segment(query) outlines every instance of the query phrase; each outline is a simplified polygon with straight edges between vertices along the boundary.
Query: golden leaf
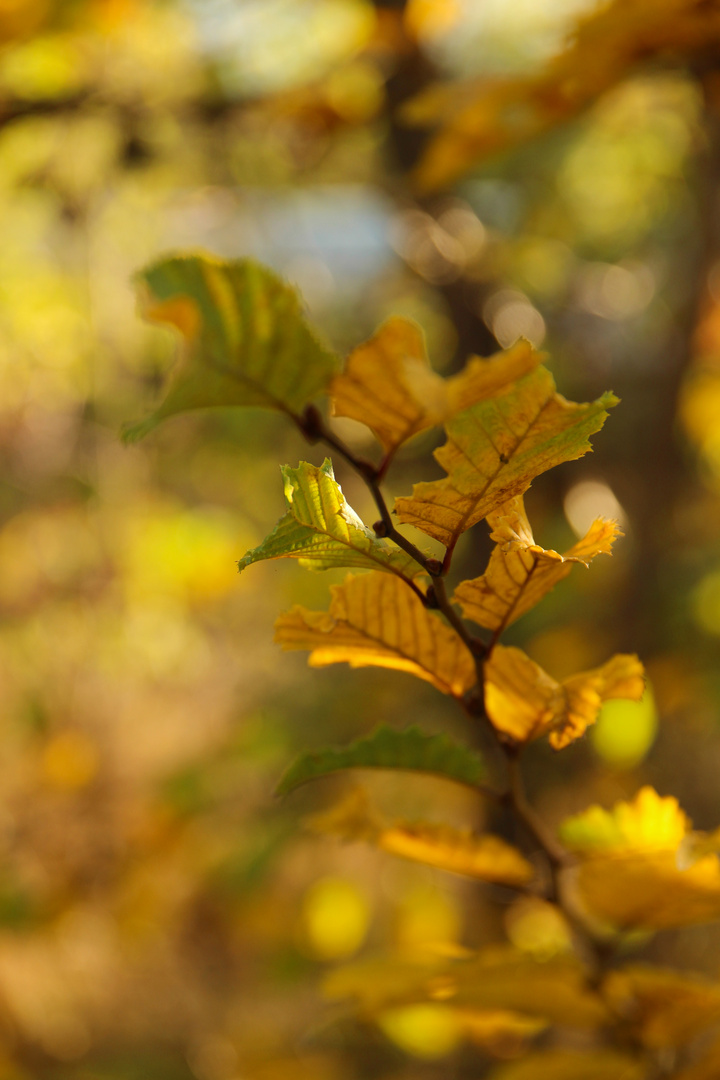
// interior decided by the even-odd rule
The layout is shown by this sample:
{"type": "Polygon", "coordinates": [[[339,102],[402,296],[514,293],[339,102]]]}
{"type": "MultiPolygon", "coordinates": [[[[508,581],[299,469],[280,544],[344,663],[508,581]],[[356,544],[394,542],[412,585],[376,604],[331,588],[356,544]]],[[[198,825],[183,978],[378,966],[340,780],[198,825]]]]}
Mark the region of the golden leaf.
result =
{"type": "Polygon", "coordinates": [[[553,379],[546,367],[540,366],[502,395],[483,401],[459,413],[446,424],[447,442],[435,452],[435,457],[449,475],[444,480],[415,484],[412,496],[396,499],[395,507],[399,520],[416,526],[451,549],[463,532],[514,497],[523,494],[536,476],[562,462],[578,458],[591,449],[588,436],[601,428],[607,415],[606,410],[618,402],[610,392],[589,404],[571,403],[556,393],[553,379]]]}
{"type": "Polygon", "coordinates": [[[389,1007],[426,1001],[444,1002],[457,1009],[471,1009],[478,1012],[503,1010],[569,1027],[593,1030],[609,1020],[607,1008],[595,992],[587,987],[586,974],[579,962],[570,955],[540,961],[511,948],[497,947],[479,952],[450,956],[428,952],[364,960],[332,971],[323,988],[327,996],[334,999],[354,998],[359,1008],[370,1013],[389,1007]]]}
{"type": "Polygon", "coordinates": [[[432,683],[444,693],[460,698],[477,682],[474,658],[456,632],[444,623],[440,616],[426,609],[412,590],[398,577],[380,572],[372,572],[361,576],[348,576],[343,584],[331,587],[332,597],[329,612],[313,612],[297,606],[277,619],[275,640],[286,649],[311,649],[310,664],[316,667],[345,661],[353,667],[376,666],[407,672],[432,683]]]}
{"type": "Polygon", "coordinates": [[[564,843],[579,855],[579,865],[568,872],[565,885],[569,898],[587,918],[606,928],[654,930],[720,919],[720,863],[716,854],[709,854],[685,870],[678,866],[678,850],[691,824],[674,797],[661,797],[651,787],[643,787],[632,802],[619,802],[610,812],[595,806],[563,823],[561,834],[564,843]]]}
{"type": "Polygon", "coordinates": [[[612,972],[603,983],[602,994],[615,1013],[628,1019],[644,1044],[651,1048],[676,1047],[688,1042],[704,1030],[720,1021],[720,984],[698,975],[682,973],[673,970],[641,965],[635,965],[612,972]]]}
{"type": "Polygon", "coordinates": [[[595,721],[604,700],[621,697],[639,701],[644,690],[643,666],[635,655],[619,653],[600,667],[558,682],[517,647],[494,646],[485,666],[485,705],[488,716],[495,729],[521,744],[548,733],[554,749],[561,749],[582,735],[595,721]]]}
{"type": "Polygon", "coordinates": [[[405,121],[422,125],[439,122],[438,131],[430,143],[416,173],[416,183],[421,190],[435,190],[453,181],[480,159],[524,143],[560,123],[568,121],[592,101],[636,69],[639,60],[650,61],[660,55],[683,63],[687,56],[710,47],[720,39],[720,15],[714,5],[699,3],[695,0],[615,0],[581,17],[568,35],[566,48],[537,73],[496,79],[484,77],[431,86],[403,108],[405,121]]]}
{"type": "Polygon", "coordinates": [[[580,563],[587,566],[598,553],[610,553],[613,541],[620,532],[617,523],[600,519],[594,522],[583,539],[562,555],[552,550],[545,550],[535,543],[525,511],[522,496],[518,496],[487,519],[491,529],[491,537],[496,543],[485,574],[478,578],[463,582],[456,590],[453,598],[461,607],[465,616],[498,634],[537,604],[555,585],[569,574],[574,564],[580,563]]]}
{"type": "Polygon", "coordinates": [[[511,885],[526,885],[534,875],[533,867],[518,850],[497,836],[486,834],[480,835],[448,826],[423,822],[387,824],[372,807],[364,790],[357,789],[330,810],[309,819],[309,824],[317,830],[333,834],[350,841],[359,840],[371,843],[386,852],[467,877],[511,885]]]}
{"type": "Polygon", "coordinates": [[[462,372],[445,380],[431,369],[426,351],[424,336],[419,327],[408,319],[397,317],[386,321],[373,336],[350,354],[344,372],[333,379],[330,389],[334,414],[351,418],[363,423],[373,431],[388,455],[392,455],[400,445],[421,431],[444,422],[457,412],[499,392],[510,383],[527,374],[537,366],[541,357],[527,341],[520,341],[510,349],[486,360],[478,357],[471,358],[462,372]]]}

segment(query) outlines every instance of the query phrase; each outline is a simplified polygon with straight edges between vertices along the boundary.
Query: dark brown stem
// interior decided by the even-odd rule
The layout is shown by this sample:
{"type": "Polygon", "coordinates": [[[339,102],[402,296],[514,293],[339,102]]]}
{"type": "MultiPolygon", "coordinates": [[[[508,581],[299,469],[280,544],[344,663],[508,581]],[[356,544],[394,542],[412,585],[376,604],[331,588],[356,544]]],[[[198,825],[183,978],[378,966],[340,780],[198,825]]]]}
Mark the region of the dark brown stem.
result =
{"type": "MultiPolygon", "coordinates": [[[[320,441],[338,453],[364,480],[374,499],[384,527],[384,536],[390,539],[415,560],[429,576],[434,577],[438,572],[434,565],[436,561],[423,553],[396,528],[380,487],[380,470],[370,462],[360,458],[326,426],[318,410],[311,405],[305,412],[302,418],[295,418],[297,424],[308,441],[315,442],[320,441]]],[[[424,601],[425,597],[416,586],[412,586],[424,601]]]]}

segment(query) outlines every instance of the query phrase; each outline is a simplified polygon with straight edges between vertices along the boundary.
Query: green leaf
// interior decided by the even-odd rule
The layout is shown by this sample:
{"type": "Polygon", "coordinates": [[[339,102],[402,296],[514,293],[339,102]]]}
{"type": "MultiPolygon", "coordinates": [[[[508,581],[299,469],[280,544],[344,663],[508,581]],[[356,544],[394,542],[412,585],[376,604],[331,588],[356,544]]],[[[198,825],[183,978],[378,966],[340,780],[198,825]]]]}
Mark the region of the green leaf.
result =
{"type": "Polygon", "coordinates": [[[180,359],[164,402],[147,420],[126,426],[124,440],[137,441],[154,428],[162,419],[190,410],[218,406],[255,406],[277,409],[298,417],[305,405],[323,391],[339,367],[339,359],[317,340],[303,316],[298,293],[269,270],[251,260],[224,261],[202,254],[169,258],[153,264],[137,275],[141,310],[146,319],[176,327],[184,338],[180,359]]]}
{"type": "Polygon", "coordinates": [[[335,480],[331,461],[327,458],[320,468],[302,461],[296,469],[282,466],[285,496],[288,509],[269,536],[257,547],[246,553],[238,565],[240,572],[253,563],[267,559],[298,558],[305,567],[317,570],[344,567],[384,570],[411,579],[423,573],[422,567],[410,556],[393,544],[378,538],[362,521],[347,503],[339,485],[335,480]]]}
{"type": "Polygon", "coordinates": [[[342,749],[330,748],[304,754],[291,765],[279,783],[276,794],[284,795],[306,782],[342,770],[354,768],[376,768],[413,771],[432,774],[471,787],[477,787],[486,775],[482,758],[474,751],[442,735],[429,735],[414,726],[401,731],[382,725],[369,735],[342,749]]]}

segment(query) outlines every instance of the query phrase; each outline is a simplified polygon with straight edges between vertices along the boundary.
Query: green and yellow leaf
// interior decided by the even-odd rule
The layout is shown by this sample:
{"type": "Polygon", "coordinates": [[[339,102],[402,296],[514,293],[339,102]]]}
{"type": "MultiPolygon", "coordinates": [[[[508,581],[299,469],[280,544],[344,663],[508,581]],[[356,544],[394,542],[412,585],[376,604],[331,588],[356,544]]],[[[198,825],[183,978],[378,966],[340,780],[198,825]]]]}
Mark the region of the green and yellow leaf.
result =
{"type": "Polygon", "coordinates": [[[645,1080],[647,1074],[644,1063],[629,1055],[610,1049],[596,1048],[579,1050],[555,1048],[547,1048],[530,1053],[518,1060],[502,1065],[488,1074],[488,1080],[645,1080]]]}
{"type": "Polygon", "coordinates": [[[424,335],[415,322],[397,316],[384,323],[374,336],[350,353],[344,372],[334,378],[330,388],[335,415],[348,417],[363,423],[373,431],[389,457],[400,445],[421,431],[444,422],[459,411],[495,394],[536,367],[541,357],[527,341],[520,341],[510,349],[489,359],[470,358],[463,372],[445,379],[432,370],[427,356],[424,335]]]}
{"type": "Polygon", "coordinates": [[[525,511],[522,496],[518,496],[487,518],[492,537],[496,542],[485,574],[478,578],[464,582],[456,589],[453,600],[460,605],[465,616],[498,635],[507,627],[532,608],[579,563],[587,567],[598,553],[610,553],[614,539],[621,532],[615,522],[598,519],[591,526],[584,538],[562,555],[552,550],[546,550],[536,544],[525,511]]]}
{"type": "Polygon", "coordinates": [[[720,983],[701,976],[645,965],[632,965],[610,973],[602,985],[602,994],[615,1014],[622,1017],[631,1024],[635,1035],[648,1048],[680,1047],[720,1021],[720,983]]]}
{"type": "Polygon", "coordinates": [[[428,611],[408,585],[395,575],[372,572],[361,576],[349,576],[343,584],[331,587],[332,599],[328,612],[313,612],[299,606],[280,616],[276,623],[275,641],[287,649],[311,649],[309,664],[317,667],[345,661],[353,667],[376,666],[407,672],[431,683],[444,693],[460,698],[477,682],[474,658],[458,634],[434,612],[428,611]]]}
{"type": "Polygon", "coordinates": [[[389,1007],[429,1001],[445,1002],[454,1008],[493,1012],[503,1010],[567,1027],[593,1030],[609,1020],[607,1008],[598,995],[587,986],[586,974],[579,962],[569,955],[542,961],[509,948],[499,947],[453,956],[427,952],[364,960],[337,969],[330,974],[324,985],[325,994],[333,1000],[352,998],[360,1010],[372,1014],[389,1007]]]}
{"type": "Polygon", "coordinates": [[[588,437],[602,427],[609,408],[617,403],[615,396],[609,392],[592,404],[571,403],[555,392],[554,380],[547,368],[540,366],[500,396],[484,401],[458,414],[446,424],[447,442],[435,452],[435,457],[449,475],[444,479],[415,485],[412,496],[397,498],[395,508],[400,521],[416,526],[451,549],[464,531],[528,489],[535,477],[562,462],[578,458],[591,449],[588,437]]]}
{"type": "Polygon", "coordinates": [[[255,406],[276,409],[298,416],[309,402],[325,391],[340,362],[315,336],[303,316],[298,293],[270,270],[250,260],[225,261],[201,254],[165,259],[149,266],[138,277],[142,314],[149,320],[175,327],[184,339],[181,354],[164,403],[145,421],[126,427],[125,439],[133,441],[143,437],[163,419],[189,410],[218,406],[255,406]]]}
{"type": "Polygon", "coordinates": [[[604,701],[614,698],[641,699],[644,689],[644,669],[637,657],[630,654],[617,654],[600,667],[558,682],[518,648],[496,645],[485,664],[485,703],[487,715],[496,730],[515,742],[524,743],[548,734],[553,748],[561,749],[582,735],[589,726],[594,724],[604,701]]]}
{"type": "Polygon", "coordinates": [[[678,852],[685,836],[690,832],[691,824],[674,797],[660,797],[651,787],[644,787],[632,802],[620,802],[610,811],[594,806],[563,824],[561,831],[563,842],[577,853],[580,864],[569,873],[566,884],[569,898],[587,918],[610,930],[655,930],[720,919],[720,862],[715,854],[707,855],[686,869],[678,867],[678,852]]]}
{"type": "Polygon", "coordinates": [[[400,731],[382,724],[369,735],[357,740],[345,748],[328,748],[303,754],[286,772],[277,788],[277,795],[284,795],[307,782],[340,771],[351,769],[378,769],[401,770],[429,774],[474,788],[481,784],[485,776],[484,762],[478,753],[442,734],[426,734],[414,726],[400,731]]]}
{"type": "Polygon", "coordinates": [[[261,545],[248,552],[238,564],[240,572],[253,563],[267,559],[296,558],[306,567],[317,570],[341,567],[355,567],[363,569],[378,569],[411,579],[423,573],[422,567],[401,549],[386,540],[378,539],[373,531],[367,527],[347,503],[339,485],[335,480],[331,462],[327,458],[320,468],[302,461],[296,469],[282,466],[287,511],[261,545]]]}
{"type": "Polygon", "coordinates": [[[486,834],[479,835],[449,826],[422,822],[388,824],[371,806],[365,792],[357,789],[331,809],[310,819],[309,824],[318,831],[330,833],[348,841],[365,841],[388,853],[471,878],[514,886],[526,885],[534,875],[533,867],[518,850],[497,836],[486,834]]]}

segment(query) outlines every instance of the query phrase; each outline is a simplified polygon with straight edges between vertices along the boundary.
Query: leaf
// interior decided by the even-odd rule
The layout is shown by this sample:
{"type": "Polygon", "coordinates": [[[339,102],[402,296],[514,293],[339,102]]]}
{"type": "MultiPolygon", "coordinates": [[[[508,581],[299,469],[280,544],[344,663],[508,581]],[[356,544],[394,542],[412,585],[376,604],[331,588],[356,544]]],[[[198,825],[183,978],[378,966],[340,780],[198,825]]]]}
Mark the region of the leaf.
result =
{"type": "Polygon", "coordinates": [[[631,1056],[609,1049],[597,1048],[578,1050],[555,1048],[547,1048],[530,1053],[519,1060],[505,1064],[488,1073],[488,1080],[644,1080],[647,1075],[644,1064],[631,1056]]]}
{"type": "Polygon", "coordinates": [[[551,550],[545,550],[535,543],[525,512],[522,496],[517,496],[497,512],[487,516],[492,538],[496,541],[486,572],[482,577],[460,583],[452,599],[461,606],[465,616],[499,635],[503,630],[532,608],[560,581],[570,573],[573,565],[580,563],[587,567],[598,553],[610,553],[613,541],[620,532],[617,523],[597,518],[584,537],[563,555],[551,550]]]}
{"type": "Polygon", "coordinates": [[[407,672],[431,683],[444,693],[460,698],[477,682],[474,659],[458,634],[443,622],[439,615],[426,609],[409,587],[396,576],[374,572],[360,576],[348,576],[343,584],[331,587],[332,597],[329,612],[313,612],[297,606],[276,621],[275,641],[287,649],[311,649],[309,663],[315,667],[346,661],[353,667],[378,666],[407,672]]]}
{"type": "Polygon", "coordinates": [[[520,145],[569,120],[638,67],[638,62],[649,62],[661,55],[664,63],[673,57],[684,67],[684,58],[712,47],[720,37],[720,27],[715,9],[694,0],[613,0],[583,14],[567,34],[566,47],[538,72],[494,79],[484,77],[432,85],[405,104],[401,115],[408,124],[436,124],[439,129],[428,145],[415,176],[416,186],[423,192],[436,190],[454,181],[480,160],[520,145]]]}
{"type": "Polygon", "coordinates": [[[149,320],[176,327],[184,339],[180,360],[164,402],[147,420],[127,427],[123,435],[128,442],[140,439],[165,418],[188,410],[217,406],[254,406],[277,409],[297,416],[310,401],[325,390],[340,361],[316,339],[303,315],[297,292],[268,269],[250,260],[223,261],[207,255],[168,258],[151,265],[138,275],[142,314],[149,320]]]}
{"type": "Polygon", "coordinates": [[[411,579],[423,573],[423,569],[414,559],[392,543],[377,538],[348,505],[338,484],[335,480],[331,461],[327,458],[320,468],[302,461],[296,470],[287,465],[282,467],[287,511],[261,545],[246,553],[238,565],[240,572],[251,564],[265,559],[296,558],[306,567],[317,570],[350,566],[365,569],[378,569],[411,579]]]}
{"type": "Polygon", "coordinates": [[[716,1039],[710,1046],[693,1064],[675,1073],[673,1080],[716,1080],[720,1073],[720,1039],[716,1039]]]}
{"type": "Polygon", "coordinates": [[[692,825],[673,797],[661,797],[651,787],[643,787],[632,802],[620,802],[610,811],[594,806],[563,823],[560,833],[563,842],[578,854],[580,864],[567,875],[566,886],[568,895],[587,918],[608,929],[631,930],[655,930],[720,919],[720,863],[717,855],[709,854],[685,870],[679,868],[677,854],[683,840],[692,825]]]}
{"type": "Polygon", "coordinates": [[[518,648],[495,645],[485,665],[485,705],[488,716],[495,729],[517,742],[524,743],[549,733],[551,745],[556,749],[561,749],[582,735],[596,720],[603,702],[613,698],[641,699],[644,689],[644,669],[635,655],[617,654],[599,668],[568,678],[560,684],[518,648]]]}
{"type": "Polygon", "coordinates": [[[419,327],[408,319],[397,317],[384,322],[375,335],[350,353],[344,372],[333,379],[330,390],[335,415],[349,417],[363,423],[371,429],[390,457],[402,443],[421,431],[442,423],[456,413],[496,393],[537,366],[541,357],[527,341],[520,341],[510,349],[487,360],[476,357],[470,359],[461,373],[446,379],[432,371],[426,352],[424,336],[419,327]]]}
{"type": "Polygon", "coordinates": [[[643,965],[633,965],[610,973],[602,985],[603,996],[617,1015],[622,1017],[631,1025],[635,1035],[647,1048],[656,1049],[681,1046],[720,1020],[720,983],[698,975],[643,965]]]}
{"type": "Polygon", "coordinates": [[[505,1010],[569,1027],[592,1030],[609,1021],[608,1011],[598,995],[588,988],[584,969],[572,956],[564,956],[542,961],[508,948],[496,947],[473,953],[451,956],[418,953],[366,960],[342,967],[332,972],[324,983],[325,995],[332,999],[354,998],[359,1009],[372,1014],[388,1007],[432,1000],[445,1002],[454,1008],[481,1011],[505,1010]]]}
{"type": "Polygon", "coordinates": [[[427,773],[474,788],[484,780],[485,772],[483,760],[476,752],[442,735],[429,735],[414,726],[400,731],[381,724],[370,734],[341,749],[329,748],[304,754],[288,769],[277,788],[277,795],[284,795],[306,782],[342,770],[358,768],[385,769],[427,773]]]}
{"type": "Polygon", "coordinates": [[[371,806],[364,790],[355,790],[335,807],[310,819],[309,824],[318,831],[330,833],[348,841],[363,840],[386,852],[450,872],[480,880],[518,886],[526,884],[534,877],[534,868],[518,850],[496,836],[486,834],[478,835],[449,826],[423,822],[387,824],[371,806]]]}
{"type": "Polygon", "coordinates": [[[609,392],[590,404],[570,403],[555,392],[554,380],[546,368],[541,366],[515,384],[508,392],[467,409],[450,420],[446,426],[448,441],[434,454],[448,475],[445,479],[414,485],[412,496],[396,499],[395,508],[401,522],[414,525],[452,549],[462,533],[516,496],[523,494],[536,476],[562,462],[578,458],[591,449],[587,437],[601,428],[607,416],[607,409],[617,404],[617,398],[609,392]]]}

